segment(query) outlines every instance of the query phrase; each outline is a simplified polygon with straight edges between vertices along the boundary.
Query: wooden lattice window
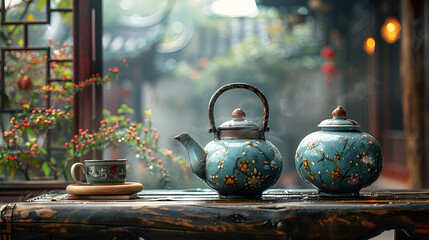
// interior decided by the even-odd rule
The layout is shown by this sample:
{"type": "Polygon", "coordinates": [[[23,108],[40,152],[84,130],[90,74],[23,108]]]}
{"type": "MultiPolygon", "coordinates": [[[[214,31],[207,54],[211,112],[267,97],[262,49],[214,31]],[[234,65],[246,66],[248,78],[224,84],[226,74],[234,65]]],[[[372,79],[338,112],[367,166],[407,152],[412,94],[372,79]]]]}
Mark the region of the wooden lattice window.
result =
{"type": "MultiPolygon", "coordinates": [[[[100,33],[95,26],[101,22],[100,10],[101,6],[101,1],[65,0],[2,0],[0,12],[1,16],[0,29],[0,75],[0,127],[2,132],[12,128],[11,116],[17,116],[21,113],[31,113],[36,109],[45,113],[49,109],[60,109],[67,107],[65,103],[58,100],[54,91],[48,91],[40,94],[42,86],[64,85],[71,86],[85,80],[94,73],[100,73],[101,65],[101,51],[97,43],[101,43],[100,33]]],[[[100,98],[101,91],[100,87],[93,86],[68,101],[73,101],[72,107],[74,117],[58,124],[62,128],[54,128],[42,136],[33,133],[34,141],[27,140],[32,144],[40,142],[40,138],[46,139],[44,148],[47,151],[41,154],[42,158],[32,158],[22,155],[19,165],[23,165],[22,170],[26,179],[30,178],[24,167],[27,161],[41,161],[35,165],[40,167],[40,176],[47,176],[57,178],[67,177],[66,171],[54,171],[59,168],[68,169],[62,162],[65,158],[65,148],[64,143],[81,127],[91,128],[93,122],[99,119],[101,111],[94,108],[102,106],[91,102],[100,98]]],[[[13,151],[20,150],[18,144],[9,146],[8,150],[13,151]]],[[[8,144],[3,136],[0,144],[8,144]]]]}

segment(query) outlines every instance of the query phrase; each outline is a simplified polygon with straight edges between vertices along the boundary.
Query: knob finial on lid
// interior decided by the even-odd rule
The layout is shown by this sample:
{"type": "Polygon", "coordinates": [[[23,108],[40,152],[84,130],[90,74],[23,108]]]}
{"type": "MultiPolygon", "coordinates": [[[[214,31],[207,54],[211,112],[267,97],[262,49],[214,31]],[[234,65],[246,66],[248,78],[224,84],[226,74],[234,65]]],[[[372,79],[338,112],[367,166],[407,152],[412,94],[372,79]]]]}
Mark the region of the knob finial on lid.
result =
{"type": "Polygon", "coordinates": [[[239,108],[235,109],[232,113],[232,117],[234,121],[244,121],[246,115],[244,111],[242,109],[239,108]]]}
{"type": "Polygon", "coordinates": [[[346,111],[341,107],[343,106],[339,106],[332,112],[332,116],[335,118],[341,118],[345,119],[346,117],[346,111]]]}

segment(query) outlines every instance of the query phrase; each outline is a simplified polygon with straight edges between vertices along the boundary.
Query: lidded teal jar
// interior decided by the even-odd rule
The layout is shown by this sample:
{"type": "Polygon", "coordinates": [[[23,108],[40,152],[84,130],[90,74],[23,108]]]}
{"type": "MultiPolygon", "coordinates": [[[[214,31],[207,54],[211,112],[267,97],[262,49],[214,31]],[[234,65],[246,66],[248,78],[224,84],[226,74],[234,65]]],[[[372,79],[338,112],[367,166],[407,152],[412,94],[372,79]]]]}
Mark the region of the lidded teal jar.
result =
{"type": "Polygon", "coordinates": [[[346,113],[340,105],[332,113],[333,118],[322,121],[318,126],[321,130],[308,135],[300,142],[295,155],[295,162],[296,168],[301,178],[318,189],[321,196],[358,196],[361,189],[370,185],[378,178],[382,170],[383,160],[382,150],[380,145],[375,138],[368,134],[359,130],[359,126],[357,122],[346,118],[346,113]]]}

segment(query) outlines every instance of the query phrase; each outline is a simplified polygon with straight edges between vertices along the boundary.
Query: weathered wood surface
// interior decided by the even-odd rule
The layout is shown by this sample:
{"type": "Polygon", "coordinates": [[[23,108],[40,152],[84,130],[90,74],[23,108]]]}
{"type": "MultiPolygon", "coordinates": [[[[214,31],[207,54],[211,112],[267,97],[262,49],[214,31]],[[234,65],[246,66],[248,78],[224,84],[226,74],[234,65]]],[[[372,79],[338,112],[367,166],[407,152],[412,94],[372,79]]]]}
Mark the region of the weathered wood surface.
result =
{"type": "Polygon", "coordinates": [[[365,239],[378,234],[387,229],[401,229],[411,236],[429,240],[429,191],[385,192],[363,192],[360,197],[336,199],[328,198],[319,198],[314,191],[272,190],[264,194],[263,199],[257,200],[229,199],[219,199],[214,192],[152,191],[141,191],[138,199],[122,201],[77,201],[63,200],[64,195],[47,195],[34,199],[30,202],[11,203],[3,206],[1,210],[0,226],[2,239],[165,239],[340,239],[365,239]]]}
{"type": "Polygon", "coordinates": [[[47,192],[52,190],[65,189],[70,182],[54,180],[41,180],[37,181],[33,180],[34,181],[18,181],[4,182],[0,182],[0,206],[8,202],[23,201],[29,199],[47,192]]]}

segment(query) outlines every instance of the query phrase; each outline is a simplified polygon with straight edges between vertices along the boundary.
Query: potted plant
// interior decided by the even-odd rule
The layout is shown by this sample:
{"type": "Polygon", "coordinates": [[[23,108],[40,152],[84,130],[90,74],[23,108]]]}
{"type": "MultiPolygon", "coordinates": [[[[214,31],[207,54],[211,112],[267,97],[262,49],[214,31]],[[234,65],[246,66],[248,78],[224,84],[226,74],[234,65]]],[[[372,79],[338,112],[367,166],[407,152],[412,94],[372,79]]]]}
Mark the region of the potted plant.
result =
{"type": "MultiPolygon", "coordinates": [[[[135,112],[124,104],[118,109],[117,114],[113,114],[106,110],[98,130],[79,129],[78,134],[73,134],[72,126],[74,95],[92,85],[108,85],[111,79],[119,77],[120,71],[118,67],[111,68],[105,76],[96,74],[78,84],[68,80],[72,74],[72,68],[71,63],[63,62],[54,62],[50,67],[53,76],[63,77],[60,81],[43,84],[41,75],[43,62],[47,57],[40,52],[28,51],[12,51],[5,54],[11,64],[6,65],[5,74],[5,85],[7,106],[19,109],[12,114],[7,122],[0,121],[2,130],[0,144],[0,172],[7,176],[9,189],[16,187],[10,185],[12,180],[37,180],[43,178],[68,181],[70,177],[70,166],[75,162],[83,159],[86,154],[94,150],[103,150],[124,143],[153,173],[157,173],[163,186],[168,187],[170,183],[165,161],[169,161],[179,165],[181,170],[185,170],[185,163],[170,150],[161,148],[158,144],[160,134],[152,125],[151,110],[146,110],[146,123],[134,123],[130,121],[130,116],[135,112]],[[49,103],[43,99],[50,99],[49,103]],[[51,152],[55,148],[56,154],[51,152]]],[[[61,59],[70,57],[73,51],[72,45],[56,43],[54,47],[54,54],[51,58],[61,59]]],[[[122,64],[127,64],[125,59],[122,64]]],[[[22,182],[17,184],[22,187],[22,182]]]]}

